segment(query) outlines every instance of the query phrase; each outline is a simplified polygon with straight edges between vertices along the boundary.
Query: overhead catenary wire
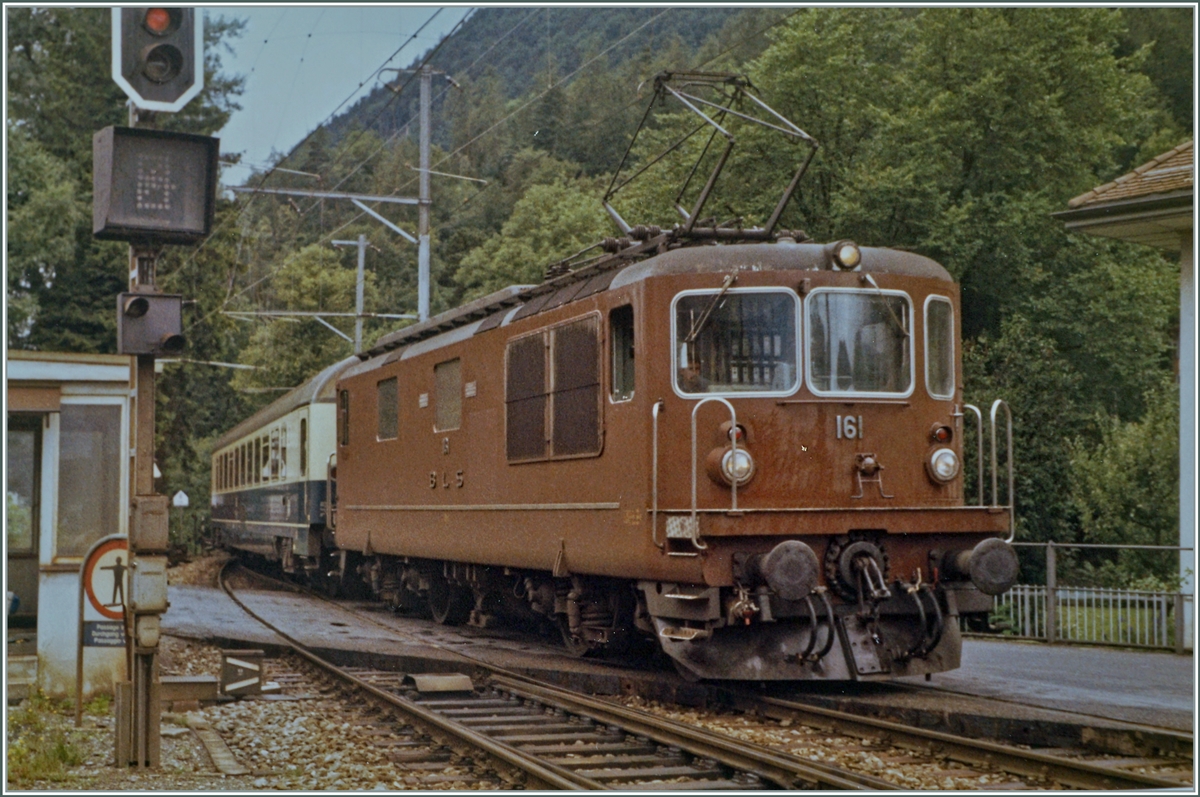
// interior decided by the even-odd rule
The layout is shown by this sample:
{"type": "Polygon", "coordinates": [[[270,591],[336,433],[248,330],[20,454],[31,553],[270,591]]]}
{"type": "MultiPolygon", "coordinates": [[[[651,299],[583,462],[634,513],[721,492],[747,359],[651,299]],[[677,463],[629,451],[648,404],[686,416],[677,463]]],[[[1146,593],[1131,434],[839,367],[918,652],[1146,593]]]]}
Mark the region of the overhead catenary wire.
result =
{"type": "MultiPolygon", "coordinates": [[[[219,307],[193,322],[187,329],[190,330],[198,325],[206,322],[223,311],[228,306],[229,302],[245,293],[251,288],[269,279],[279,272],[287,261],[285,260],[275,267],[266,275],[245,288],[235,293],[230,293],[219,307]]],[[[417,73],[430,60],[447,40],[461,27],[471,14],[464,16],[446,36],[430,51],[416,68],[417,73]]],[[[199,251],[199,246],[192,255],[192,256],[185,264],[175,271],[170,276],[178,275],[184,268],[194,262],[195,258],[199,251]]],[[[246,211],[251,202],[247,203],[238,214],[233,221],[239,220],[246,211]]],[[[400,47],[376,72],[377,73],[383,70],[386,65],[404,46],[400,47]]],[[[339,230],[348,225],[343,225],[336,230],[328,235],[321,237],[318,242],[332,237],[339,230]]],[[[314,135],[319,128],[316,128],[297,145],[297,148],[314,135]]],[[[432,16],[410,39],[419,34],[432,19],[432,16]]],[[[255,188],[261,188],[266,178],[270,176],[268,172],[255,188]]],[[[353,218],[356,220],[360,218],[365,214],[360,213],[353,218]]],[[[415,73],[413,77],[404,85],[406,86],[416,77],[415,73]]],[[[340,182],[331,188],[335,189],[342,183],[340,182]]],[[[211,240],[212,236],[211,234],[205,241],[211,240]]]]}
{"type": "MultiPolygon", "coordinates": [[[[169,286],[173,278],[180,275],[194,264],[198,255],[216,235],[230,223],[237,223],[248,210],[254,199],[253,195],[242,207],[232,220],[226,219],[192,250],[185,262],[172,272],[161,277],[160,282],[165,286],[169,286]]],[[[346,104],[350,102],[366,82],[365,79],[318,125],[293,147],[292,152],[296,151],[327,125],[346,104]]],[[[439,8],[385,60],[372,72],[372,76],[377,75],[408,46],[412,43],[443,9],[439,8]]],[[[256,187],[261,188],[280,166],[287,160],[286,155],[261,176],[256,187]]],[[[468,12],[456,26],[455,31],[470,16],[472,12],[468,12]]]]}

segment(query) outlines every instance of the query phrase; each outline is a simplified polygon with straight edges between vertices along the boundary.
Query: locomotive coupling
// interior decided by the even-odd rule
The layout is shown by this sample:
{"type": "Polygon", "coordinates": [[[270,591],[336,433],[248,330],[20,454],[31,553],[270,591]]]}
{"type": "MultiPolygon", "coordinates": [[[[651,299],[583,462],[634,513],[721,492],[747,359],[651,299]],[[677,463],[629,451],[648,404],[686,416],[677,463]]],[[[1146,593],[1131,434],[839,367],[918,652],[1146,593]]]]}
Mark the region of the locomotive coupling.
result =
{"type": "Polygon", "coordinates": [[[809,596],[818,584],[820,569],[818,558],[809,545],[797,540],[788,540],[778,544],[769,553],[750,556],[743,565],[743,576],[749,580],[763,582],[780,598],[790,601],[800,601],[809,596]]]}
{"type": "Polygon", "coordinates": [[[960,550],[949,553],[944,560],[943,567],[945,575],[950,578],[968,578],[983,593],[989,595],[999,595],[1007,591],[1016,582],[1019,572],[1019,563],[1015,548],[1010,544],[998,538],[989,538],[979,543],[972,550],[960,550]]]}

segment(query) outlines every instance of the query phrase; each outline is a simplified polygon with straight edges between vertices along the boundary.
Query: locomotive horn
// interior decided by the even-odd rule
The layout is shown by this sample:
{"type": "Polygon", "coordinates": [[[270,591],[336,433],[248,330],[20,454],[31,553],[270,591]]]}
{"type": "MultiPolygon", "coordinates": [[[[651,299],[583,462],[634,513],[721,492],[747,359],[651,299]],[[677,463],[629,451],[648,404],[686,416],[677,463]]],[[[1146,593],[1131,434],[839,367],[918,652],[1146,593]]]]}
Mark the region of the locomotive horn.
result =
{"type": "Polygon", "coordinates": [[[981,592],[988,595],[999,595],[1005,592],[1016,582],[1019,572],[1019,562],[1013,546],[998,538],[989,538],[979,543],[972,549],[952,552],[946,559],[946,568],[951,576],[968,577],[981,592]]]}
{"type": "Polygon", "coordinates": [[[799,601],[810,595],[819,582],[819,563],[816,555],[806,543],[795,540],[788,540],[780,543],[768,553],[755,555],[747,563],[749,570],[757,574],[779,597],[789,601],[799,601]]]}

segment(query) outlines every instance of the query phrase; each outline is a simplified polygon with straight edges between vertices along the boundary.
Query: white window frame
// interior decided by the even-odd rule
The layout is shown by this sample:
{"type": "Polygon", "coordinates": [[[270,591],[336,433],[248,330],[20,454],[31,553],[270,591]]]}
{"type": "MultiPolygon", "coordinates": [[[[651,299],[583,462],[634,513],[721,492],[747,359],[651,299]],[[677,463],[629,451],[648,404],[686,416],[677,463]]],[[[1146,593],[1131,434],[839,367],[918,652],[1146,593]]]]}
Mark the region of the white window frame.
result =
{"type": "MultiPolygon", "coordinates": [[[[900,400],[911,397],[915,389],[915,334],[911,328],[908,335],[909,345],[909,385],[906,392],[820,390],[815,386],[811,372],[811,358],[806,358],[805,381],[809,390],[814,396],[823,397],[851,398],[890,399],[900,400]]],[[[811,339],[811,323],[810,302],[823,293],[843,293],[867,296],[900,296],[907,302],[911,326],[915,315],[912,299],[906,291],[891,289],[865,289],[841,287],[819,287],[811,290],[806,296],[804,302],[804,331],[807,339],[811,339]]]]}
{"type": "Polygon", "coordinates": [[[956,338],[956,319],[954,305],[950,298],[942,295],[932,294],[926,297],[923,308],[924,365],[926,390],[930,397],[940,400],[953,400],[957,391],[957,369],[956,358],[957,354],[955,346],[956,338]],[[930,384],[930,349],[928,335],[928,312],[930,304],[935,301],[947,304],[950,309],[950,324],[951,328],[949,337],[950,347],[951,389],[949,395],[942,395],[934,392],[930,384]]]}
{"type": "Polygon", "coordinates": [[[671,386],[675,394],[682,399],[697,401],[710,396],[721,396],[729,399],[738,398],[786,397],[795,395],[802,387],[804,383],[802,367],[804,363],[802,329],[803,304],[798,294],[793,290],[782,286],[769,287],[732,288],[724,292],[728,294],[785,294],[792,298],[794,307],[796,374],[794,385],[789,389],[781,391],[740,391],[689,393],[681,391],[678,382],[678,361],[679,343],[677,339],[676,316],[676,306],[680,299],[689,296],[702,295],[713,296],[721,292],[720,288],[691,289],[680,292],[672,299],[669,318],[671,339],[671,386]]]}

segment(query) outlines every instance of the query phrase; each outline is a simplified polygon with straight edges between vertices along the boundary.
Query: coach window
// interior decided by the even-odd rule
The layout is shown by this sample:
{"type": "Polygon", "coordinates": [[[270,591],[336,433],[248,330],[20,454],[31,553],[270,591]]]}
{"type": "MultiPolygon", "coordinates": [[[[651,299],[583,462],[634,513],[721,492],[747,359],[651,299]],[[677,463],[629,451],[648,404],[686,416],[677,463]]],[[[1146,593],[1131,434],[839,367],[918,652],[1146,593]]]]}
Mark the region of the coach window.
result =
{"type": "Polygon", "coordinates": [[[798,386],[798,298],[791,292],[749,289],[745,290],[684,292],[675,299],[674,345],[676,388],[680,394],[791,394],[798,386]]]}
{"type": "Polygon", "coordinates": [[[238,487],[246,486],[247,480],[247,444],[243,443],[238,450],[237,464],[238,468],[238,487]]]}
{"type": "Polygon", "coordinates": [[[461,424],[462,402],[461,359],[455,359],[435,365],[435,431],[449,431],[458,429],[461,424]]]}
{"type": "Polygon", "coordinates": [[[280,428],[280,437],[279,476],[282,480],[287,478],[287,426],[285,425],[280,428]]]}
{"type": "Polygon", "coordinates": [[[907,293],[892,291],[823,288],[812,291],[806,299],[809,349],[808,363],[810,388],[816,395],[910,395],[913,386],[911,305],[907,293]]]}
{"type": "Polygon", "coordinates": [[[263,439],[255,439],[255,454],[254,458],[255,462],[254,483],[261,483],[264,469],[265,457],[265,449],[269,449],[269,438],[265,446],[263,439]]]}
{"type": "Polygon", "coordinates": [[[634,317],[632,305],[626,305],[613,309],[610,314],[611,362],[611,397],[614,402],[626,401],[632,399],[634,392],[634,317]]]}
{"type": "Polygon", "coordinates": [[[307,473],[308,443],[307,436],[308,438],[307,419],[301,417],[300,424],[300,476],[305,477],[307,473]]]}
{"type": "Polygon", "coordinates": [[[270,478],[274,481],[279,479],[281,467],[280,464],[280,431],[278,429],[271,431],[270,440],[270,478]]]}
{"type": "Polygon", "coordinates": [[[925,370],[926,386],[929,393],[933,398],[950,399],[954,397],[954,363],[955,359],[953,307],[949,299],[941,296],[931,296],[926,299],[925,310],[925,370]]]}
{"type": "Polygon", "coordinates": [[[377,382],[377,412],[378,416],[377,429],[377,440],[383,440],[397,439],[398,434],[398,381],[397,376],[377,382]]]}
{"type": "Polygon", "coordinates": [[[349,444],[349,395],[347,390],[341,390],[339,397],[340,432],[339,437],[340,445],[344,446],[349,444]]]}

